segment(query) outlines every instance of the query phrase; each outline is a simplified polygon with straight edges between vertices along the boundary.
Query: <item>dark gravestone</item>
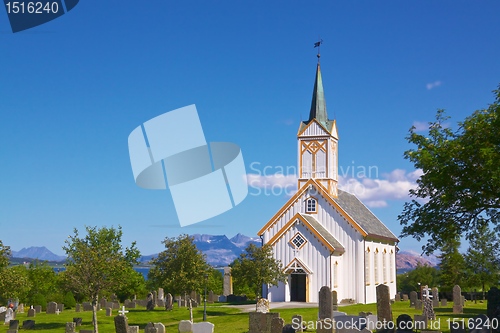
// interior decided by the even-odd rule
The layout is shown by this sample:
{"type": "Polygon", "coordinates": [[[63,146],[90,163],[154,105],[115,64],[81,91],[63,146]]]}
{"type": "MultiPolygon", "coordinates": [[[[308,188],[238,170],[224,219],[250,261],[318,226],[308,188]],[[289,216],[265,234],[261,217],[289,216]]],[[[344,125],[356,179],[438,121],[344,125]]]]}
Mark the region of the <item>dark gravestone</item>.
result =
{"type": "Polygon", "coordinates": [[[82,320],[83,322],[82,318],[78,317],[74,317],[76,318],[73,318],[73,321],[77,327],[82,325],[82,320]]]}
{"type": "Polygon", "coordinates": [[[208,297],[207,302],[209,303],[213,303],[215,300],[214,293],[211,289],[208,294],[208,297]]]}
{"type": "Polygon", "coordinates": [[[42,311],[42,306],[40,305],[35,305],[34,308],[36,312],[37,313],[41,313],[42,311]]]}
{"type": "Polygon", "coordinates": [[[295,333],[297,332],[294,328],[292,324],[286,324],[283,328],[282,333],[295,333]]]}
{"type": "Polygon", "coordinates": [[[419,331],[428,329],[427,328],[427,317],[424,315],[415,315],[414,318],[414,329],[419,331]]]}
{"type": "Polygon", "coordinates": [[[405,314],[401,314],[396,320],[396,332],[412,332],[413,330],[414,325],[413,324],[413,320],[410,315],[405,314]]]}
{"type": "Polygon", "coordinates": [[[421,300],[417,299],[415,303],[415,306],[414,306],[416,310],[422,310],[422,305],[423,305],[421,300]]]}
{"type": "Polygon", "coordinates": [[[104,296],[99,302],[101,309],[109,307],[107,305],[107,300],[104,296]]]}
{"type": "Polygon", "coordinates": [[[154,323],[150,322],[145,326],[144,332],[147,333],[158,333],[158,329],[155,327],[154,323]]]}
{"type": "Polygon", "coordinates": [[[64,308],[64,304],[60,303],[57,304],[57,309],[59,312],[59,313],[63,312],[64,308]]]}
{"type": "Polygon", "coordinates": [[[463,313],[463,306],[462,301],[461,290],[460,286],[456,285],[453,288],[453,313],[455,314],[459,314],[463,313]]]}
{"type": "Polygon", "coordinates": [[[77,303],[75,307],[75,312],[80,312],[81,310],[81,304],[77,303]]]}
{"type": "Polygon", "coordinates": [[[276,317],[272,319],[271,324],[271,333],[282,333],[284,326],[284,321],[283,319],[279,317],[276,317]]]}
{"type": "Polygon", "coordinates": [[[411,291],[410,294],[410,307],[413,307],[414,308],[416,303],[417,297],[418,296],[416,291],[411,291]]]}
{"type": "Polygon", "coordinates": [[[326,325],[327,323],[331,324],[331,319],[333,315],[333,299],[331,289],[327,286],[322,286],[319,292],[319,307],[317,329],[317,333],[333,333],[334,329],[333,329],[332,325],[326,325]]]}
{"type": "Polygon", "coordinates": [[[395,300],[396,302],[400,302],[401,300],[400,294],[398,292],[395,296],[395,300]]]}
{"type": "Polygon", "coordinates": [[[18,330],[19,328],[19,320],[10,320],[9,325],[9,330],[18,330]]]}
{"type": "Polygon", "coordinates": [[[154,295],[151,293],[149,293],[147,297],[147,305],[146,307],[148,311],[150,311],[154,310],[155,306],[155,304],[154,295]]]}
{"type": "Polygon", "coordinates": [[[333,305],[332,310],[334,311],[338,311],[338,300],[337,291],[333,290],[335,291],[332,291],[332,303],[333,305]]]}
{"type": "Polygon", "coordinates": [[[271,326],[273,318],[279,317],[279,313],[269,313],[253,312],[249,312],[249,329],[248,333],[271,333],[271,326]]]}
{"type": "Polygon", "coordinates": [[[447,305],[447,299],[445,298],[443,299],[441,299],[441,307],[446,307],[447,305]]]}
{"type": "Polygon", "coordinates": [[[119,315],[114,318],[115,328],[115,332],[118,333],[128,333],[128,322],[127,317],[119,315]]]}
{"type": "Polygon", "coordinates": [[[31,329],[35,329],[35,321],[33,320],[25,320],[24,322],[23,320],[23,324],[22,328],[27,330],[31,329]]]}
{"type": "Polygon", "coordinates": [[[49,302],[47,305],[46,309],[46,313],[49,314],[55,314],[57,309],[57,303],[55,302],[49,302]]]}
{"type": "Polygon", "coordinates": [[[432,297],[433,307],[435,308],[439,307],[439,297],[438,288],[434,287],[433,289],[432,287],[432,297]]]}
{"type": "Polygon", "coordinates": [[[112,316],[112,308],[108,308],[110,307],[106,308],[106,316],[112,316]]]}
{"type": "Polygon", "coordinates": [[[408,298],[408,294],[403,294],[403,299],[401,300],[406,301],[408,301],[409,297],[408,298]]]}
{"type": "Polygon", "coordinates": [[[381,284],[376,287],[377,309],[377,317],[379,322],[390,322],[393,320],[392,315],[392,311],[390,302],[389,287],[386,285],[381,284]]]}
{"type": "Polygon", "coordinates": [[[301,315],[293,315],[292,318],[292,324],[291,324],[295,330],[295,332],[303,332],[303,319],[301,315]]]}
{"type": "Polygon", "coordinates": [[[84,302],[82,303],[83,311],[93,311],[93,308],[91,303],[89,302],[84,302]]]}
{"type": "Polygon", "coordinates": [[[169,311],[173,310],[173,298],[171,294],[169,293],[167,293],[165,300],[165,308],[168,312],[169,311]]]}
{"type": "Polygon", "coordinates": [[[466,328],[465,330],[466,324],[465,320],[455,318],[449,322],[450,333],[466,333],[466,328]]]}
{"type": "Polygon", "coordinates": [[[487,315],[492,325],[492,331],[496,333],[496,332],[500,332],[500,291],[497,287],[492,287],[487,294],[487,315]]]}
{"type": "Polygon", "coordinates": [[[36,310],[31,308],[29,309],[28,310],[27,317],[35,317],[36,313],[36,310]]]}

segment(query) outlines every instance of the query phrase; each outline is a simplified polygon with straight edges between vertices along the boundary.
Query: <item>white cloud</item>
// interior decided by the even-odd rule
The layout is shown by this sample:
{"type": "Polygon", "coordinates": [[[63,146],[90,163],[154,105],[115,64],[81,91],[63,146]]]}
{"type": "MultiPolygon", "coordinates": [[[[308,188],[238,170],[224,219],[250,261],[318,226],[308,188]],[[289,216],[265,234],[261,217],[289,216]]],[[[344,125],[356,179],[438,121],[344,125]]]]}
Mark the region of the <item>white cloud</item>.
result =
{"type": "MultiPolygon", "coordinates": [[[[380,178],[376,178],[360,177],[356,178],[339,176],[339,188],[355,195],[368,206],[374,208],[388,206],[388,200],[409,200],[408,191],[417,187],[416,180],[423,174],[421,169],[410,172],[400,169],[396,169],[386,174],[382,174],[380,178]]],[[[247,174],[248,185],[253,188],[271,190],[269,193],[276,195],[280,195],[285,194],[289,196],[293,195],[297,189],[297,179],[296,175],[284,175],[279,173],[271,175],[247,174]]]]}
{"type": "Polygon", "coordinates": [[[429,90],[433,89],[442,85],[442,82],[438,80],[439,81],[435,81],[431,83],[427,83],[426,86],[427,90],[429,90]]]}
{"type": "Polygon", "coordinates": [[[415,131],[418,132],[423,132],[428,130],[429,128],[429,124],[427,122],[415,121],[413,123],[413,127],[415,127],[415,131]]]}

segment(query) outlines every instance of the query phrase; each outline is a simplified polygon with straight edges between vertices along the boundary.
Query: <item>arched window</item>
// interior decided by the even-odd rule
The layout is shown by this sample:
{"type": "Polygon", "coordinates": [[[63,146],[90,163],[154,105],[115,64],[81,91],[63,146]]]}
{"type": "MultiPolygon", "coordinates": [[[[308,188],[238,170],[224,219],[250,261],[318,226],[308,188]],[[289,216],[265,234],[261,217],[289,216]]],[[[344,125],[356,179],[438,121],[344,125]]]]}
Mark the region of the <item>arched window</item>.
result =
{"type": "Polygon", "coordinates": [[[393,250],[391,250],[390,255],[388,259],[389,259],[389,263],[390,271],[389,269],[390,278],[391,282],[394,282],[393,275],[394,277],[393,271],[394,273],[394,261],[393,263],[394,254],[393,250]]]}
{"type": "Polygon", "coordinates": [[[334,264],[333,271],[333,276],[334,286],[332,287],[337,288],[338,286],[338,263],[337,260],[334,264]]]}
{"type": "Polygon", "coordinates": [[[375,284],[379,284],[378,267],[378,257],[379,253],[377,248],[374,253],[374,261],[373,259],[374,265],[374,270],[375,284]]]}
{"type": "Polygon", "coordinates": [[[306,199],[306,213],[316,213],[317,211],[317,201],[315,198],[311,197],[306,199]]]}
{"type": "Polygon", "coordinates": [[[369,285],[370,283],[370,268],[371,270],[370,263],[370,249],[368,248],[365,253],[365,281],[366,285],[369,285]]]}
{"type": "Polygon", "coordinates": [[[387,283],[387,268],[386,264],[387,258],[387,253],[385,249],[384,250],[382,254],[382,262],[383,278],[383,282],[386,283],[387,283]]]}

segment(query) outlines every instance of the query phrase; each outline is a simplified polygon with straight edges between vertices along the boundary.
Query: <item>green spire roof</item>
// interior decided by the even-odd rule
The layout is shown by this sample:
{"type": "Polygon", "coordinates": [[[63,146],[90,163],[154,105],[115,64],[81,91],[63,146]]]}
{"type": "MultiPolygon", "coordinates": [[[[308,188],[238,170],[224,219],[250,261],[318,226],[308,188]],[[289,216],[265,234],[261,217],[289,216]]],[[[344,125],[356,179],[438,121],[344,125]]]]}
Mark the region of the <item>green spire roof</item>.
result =
{"type": "Polygon", "coordinates": [[[325,96],[324,98],[324,93],[322,79],[320,68],[320,64],[318,61],[315,80],[313,93],[310,112],[308,122],[315,119],[320,123],[326,127],[324,128],[329,128],[329,122],[327,114],[325,96]]]}

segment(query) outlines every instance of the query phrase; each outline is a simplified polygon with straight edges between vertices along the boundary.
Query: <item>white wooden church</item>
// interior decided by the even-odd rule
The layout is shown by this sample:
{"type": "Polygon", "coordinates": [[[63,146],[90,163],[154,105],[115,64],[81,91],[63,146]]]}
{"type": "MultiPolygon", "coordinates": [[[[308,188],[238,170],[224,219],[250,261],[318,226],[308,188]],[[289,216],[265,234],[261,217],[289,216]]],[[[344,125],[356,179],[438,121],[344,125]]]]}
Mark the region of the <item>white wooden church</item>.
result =
{"type": "Polygon", "coordinates": [[[393,296],[396,292],[396,272],[395,257],[398,239],[357,197],[338,188],[338,137],[336,121],[328,119],[319,61],[318,57],[317,68],[309,119],[301,123],[298,132],[298,190],[258,233],[264,243],[272,246],[275,258],[281,261],[288,276],[287,282],[272,287],[264,286],[263,294],[272,302],[285,301],[318,302],[318,292],[322,286],[328,286],[337,292],[339,302],[351,300],[357,303],[376,303],[376,286],[380,284],[388,285],[393,296]]]}

